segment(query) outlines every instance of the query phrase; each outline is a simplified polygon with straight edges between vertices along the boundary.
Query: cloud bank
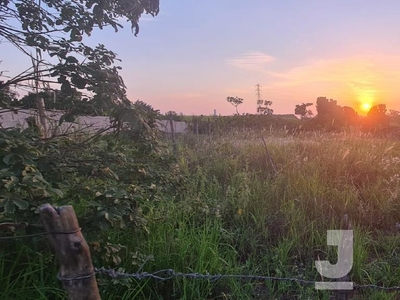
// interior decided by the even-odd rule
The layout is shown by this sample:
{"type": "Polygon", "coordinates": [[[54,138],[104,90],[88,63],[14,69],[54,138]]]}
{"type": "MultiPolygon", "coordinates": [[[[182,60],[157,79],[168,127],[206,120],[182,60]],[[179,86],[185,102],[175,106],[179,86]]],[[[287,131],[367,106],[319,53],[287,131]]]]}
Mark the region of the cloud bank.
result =
{"type": "Polygon", "coordinates": [[[229,65],[249,71],[262,71],[265,69],[265,65],[270,63],[274,61],[276,59],[275,58],[269,55],[262,52],[256,51],[249,51],[235,58],[229,59],[225,61],[229,64],[229,65]]]}

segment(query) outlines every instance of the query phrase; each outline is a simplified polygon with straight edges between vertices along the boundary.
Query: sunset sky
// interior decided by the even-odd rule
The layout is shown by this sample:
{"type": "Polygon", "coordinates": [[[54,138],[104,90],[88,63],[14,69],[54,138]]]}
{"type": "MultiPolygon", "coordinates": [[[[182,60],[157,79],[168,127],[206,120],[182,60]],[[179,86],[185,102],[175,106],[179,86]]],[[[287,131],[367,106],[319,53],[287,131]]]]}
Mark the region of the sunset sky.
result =
{"type": "MultiPolygon", "coordinates": [[[[272,1],[258,0],[160,0],[160,14],[154,18],[146,16],[141,19],[139,37],[134,37],[127,23],[126,28],[116,34],[111,30],[99,31],[83,41],[89,44],[102,43],[117,53],[122,60],[122,75],[128,88],[129,98],[134,101],[139,99],[164,112],[172,110],[186,114],[212,114],[215,108],[218,114],[233,114],[236,109],[225,100],[229,96],[238,96],[245,100],[238,112],[251,113],[256,112],[256,97],[255,86],[258,82],[262,87],[262,99],[274,101],[272,107],[277,114],[293,113],[295,105],[304,102],[315,102],[317,97],[324,96],[337,100],[339,105],[352,107],[362,114],[361,104],[373,104],[385,103],[388,109],[400,110],[399,92],[400,72],[400,0],[337,0],[333,1],[289,0],[272,1]]],[[[9,46],[1,44],[1,69],[23,71],[25,59],[18,59],[14,49],[9,46]]]]}

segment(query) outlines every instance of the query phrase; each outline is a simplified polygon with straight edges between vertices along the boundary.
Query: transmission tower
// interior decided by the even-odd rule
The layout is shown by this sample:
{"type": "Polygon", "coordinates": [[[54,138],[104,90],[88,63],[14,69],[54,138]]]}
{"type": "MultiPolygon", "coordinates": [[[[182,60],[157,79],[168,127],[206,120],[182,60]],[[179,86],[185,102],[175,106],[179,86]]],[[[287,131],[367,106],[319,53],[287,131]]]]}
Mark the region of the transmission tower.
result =
{"type": "Polygon", "coordinates": [[[263,102],[263,100],[261,98],[262,91],[261,90],[261,85],[259,84],[257,84],[256,87],[257,104],[257,113],[261,113],[262,110],[261,109],[263,102]]]}

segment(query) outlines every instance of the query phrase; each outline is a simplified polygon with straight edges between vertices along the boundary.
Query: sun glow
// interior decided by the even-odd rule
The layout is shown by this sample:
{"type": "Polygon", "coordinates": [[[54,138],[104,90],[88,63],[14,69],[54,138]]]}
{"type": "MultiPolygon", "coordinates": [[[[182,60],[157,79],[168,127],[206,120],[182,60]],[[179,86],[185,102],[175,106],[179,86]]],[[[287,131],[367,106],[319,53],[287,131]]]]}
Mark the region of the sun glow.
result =
{"type": "Polygon", "coordinates": [[[361,106],[361,110],[366,113],[368,113],[372,106],[370,103],[362,103],[361,106]]]}
{"type": "Polygon", "coordinates": [[[376,93],[377,91],[372,88],[364,89],[366,88],[357,90],[357,95],[358,109],[359,113],[366,115],[368,113],[375,102],[376,97],[376,93]]]}

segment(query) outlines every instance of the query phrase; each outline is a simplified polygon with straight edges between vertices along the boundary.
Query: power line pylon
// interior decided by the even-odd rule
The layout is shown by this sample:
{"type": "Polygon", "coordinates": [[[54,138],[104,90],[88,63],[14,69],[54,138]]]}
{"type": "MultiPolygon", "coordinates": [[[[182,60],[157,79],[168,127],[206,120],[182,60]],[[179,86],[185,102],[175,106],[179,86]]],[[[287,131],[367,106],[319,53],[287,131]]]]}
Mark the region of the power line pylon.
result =
{"type": "Polygon", "coordinates": [[[261,90],[261,85],[259,84],[257,84],[256,87],[257,104],[257,113],[261,113],[261,107],[263,103],[263,100],[261,98],[262,91],[261,90]]]}

